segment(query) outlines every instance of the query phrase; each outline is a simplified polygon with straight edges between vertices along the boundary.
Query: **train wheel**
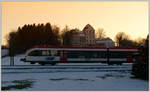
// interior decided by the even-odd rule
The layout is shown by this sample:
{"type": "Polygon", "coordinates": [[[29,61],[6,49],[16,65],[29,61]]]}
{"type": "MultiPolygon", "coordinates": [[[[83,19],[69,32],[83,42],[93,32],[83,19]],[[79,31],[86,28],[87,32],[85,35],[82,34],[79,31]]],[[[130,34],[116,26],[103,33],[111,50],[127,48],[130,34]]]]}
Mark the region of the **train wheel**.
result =
{"type": "Polygon", "coordinates": [[[35,62],[30,62],[30,64],[35,64],[35,62]]]}
{"type": "Polygon", "coordinates": [[[43,66],[46,64],[44,63],[38,63],[43,66]]]}

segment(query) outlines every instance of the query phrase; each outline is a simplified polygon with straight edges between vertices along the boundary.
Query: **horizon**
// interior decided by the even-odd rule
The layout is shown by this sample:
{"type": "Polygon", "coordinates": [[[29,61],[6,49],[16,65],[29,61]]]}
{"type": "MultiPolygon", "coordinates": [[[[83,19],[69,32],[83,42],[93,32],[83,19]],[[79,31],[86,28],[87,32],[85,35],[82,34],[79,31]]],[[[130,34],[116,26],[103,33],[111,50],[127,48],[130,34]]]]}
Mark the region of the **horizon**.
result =
{"type": "Polygon", "coordinates": [[[70,28],[72,29],[76,28],[80,29],[81,32],[87,23],[88,24],[89,24],[97,31],[98,28],[103,28],[106,33],[106,36],[111,38],[113,41],[115,36],[118,32],[124,32],[132,38],[130,39],[135,39],[139,37],[144,38],[148,35],[148,2],[142,1],[144,2],[99,2],[101,1],[95,2],[69,2],[71,1],[63,2],[59,1],[53,2],[49,1],[51,2],[2,2],[2,40],[1,44],[6,46],[6,40],[5,38],[8,33],[14,30],[17,30],[18,27],[21,27],[26,24],[31,24],[35,23],[36,25],[39,24],[45,24],[49,22],[52,25],[56,25],[62,30],[66,25],[70,28]]]}

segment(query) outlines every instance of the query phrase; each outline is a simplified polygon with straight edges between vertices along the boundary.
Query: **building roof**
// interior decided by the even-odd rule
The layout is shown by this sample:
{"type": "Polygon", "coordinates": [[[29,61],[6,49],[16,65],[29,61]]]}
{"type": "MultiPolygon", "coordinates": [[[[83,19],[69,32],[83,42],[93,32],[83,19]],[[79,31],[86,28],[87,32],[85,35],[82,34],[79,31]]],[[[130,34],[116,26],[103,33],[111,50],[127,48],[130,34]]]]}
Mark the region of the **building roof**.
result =
{"type": "Polygon", "coordinates": [[[106,38],[96,38],[96,41],[114,41],[108,37],[106,38]]]}
{"type": "Polygon", "coordinates": [[[95,29],[89,24],[87,24],[83,29],[82,31],[87,31],[87,29],[90,29],[90,31],[95,31],[95,29]]]}

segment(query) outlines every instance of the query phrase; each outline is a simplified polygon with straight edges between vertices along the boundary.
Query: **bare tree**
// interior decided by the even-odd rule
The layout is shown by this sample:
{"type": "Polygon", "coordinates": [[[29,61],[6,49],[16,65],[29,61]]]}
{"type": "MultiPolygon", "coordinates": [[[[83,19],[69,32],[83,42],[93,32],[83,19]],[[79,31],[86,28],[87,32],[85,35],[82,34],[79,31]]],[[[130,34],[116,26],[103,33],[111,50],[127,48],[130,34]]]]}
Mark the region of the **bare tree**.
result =
{"type": "Polygon", "coordinates": [[[61,35],[62,34],[70,30],[70,29],[66,24],[65,28],[61,31],[61,35]]]}
{"type": "Polygon", "coordinates": [[[118,33],[117,34],[115,37],[115,40],[117,44],[117,46],[124,47],[134,46],[134,42],[130,39],[129,35],[128,35],[123,32],[120,32],[118,33]]]}
{"type": "Polygon", "coordinates": [[[139,46],[143,44],[144,46],[144,43],[146,39],[147,38],[143,38],[139,37],[134,40],[134,41],[137,46],[139,46]]]}
{"type": "Polygon", "coordinates": [[[96,33],[96,37],[99,38],[106,38],[106,33],[103,28],[98,28],[98,29],[96,33]]]}

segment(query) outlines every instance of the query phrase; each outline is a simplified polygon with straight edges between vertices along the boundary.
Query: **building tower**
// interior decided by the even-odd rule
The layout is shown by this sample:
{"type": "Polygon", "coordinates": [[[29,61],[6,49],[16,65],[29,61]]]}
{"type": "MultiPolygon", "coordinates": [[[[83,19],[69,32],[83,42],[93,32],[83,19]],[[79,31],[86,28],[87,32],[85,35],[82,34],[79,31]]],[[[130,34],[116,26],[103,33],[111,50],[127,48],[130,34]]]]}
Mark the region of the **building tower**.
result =
{"type": "Polygon", "coordinates": [[[95,31],[93,27],[89,24],[88,24],[82,29],[84,30],[82,30],[85,36],[85,42],[86,46],[94,46],[95,44],[95,31]]]}

